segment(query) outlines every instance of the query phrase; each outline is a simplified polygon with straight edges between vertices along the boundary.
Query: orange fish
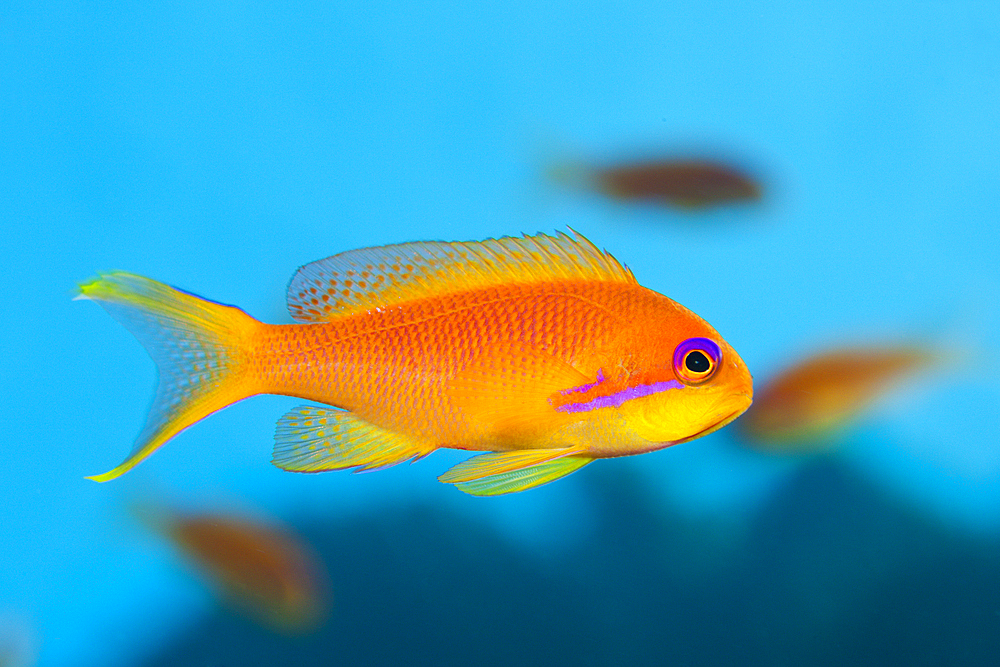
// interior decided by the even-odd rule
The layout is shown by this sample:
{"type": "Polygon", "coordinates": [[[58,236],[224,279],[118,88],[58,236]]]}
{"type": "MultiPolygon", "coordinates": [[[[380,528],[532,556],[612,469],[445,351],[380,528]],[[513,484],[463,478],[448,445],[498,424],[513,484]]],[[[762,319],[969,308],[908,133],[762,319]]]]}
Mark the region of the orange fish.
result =
{"type": "Polygon", "coordinates": [[[252,617],[274,629],[288,633],[299,633],[314,629],[325,616],[328,604],[326,573],[319,559],[304,542],[287,531],[239,517],[220,514],[189,514],[141,505],[134,508],[136,515],[145,523],[170,539],[207,574],[231,602],[243,609],[252,617]]]}
{"type": "Polygon", "coordinates": [[[669,298],[638,285],[631,272],[577,233],[457,243],[421,242],[349,251],[300,268],[288,288],[288,309],[300,325],[267,325],[238,309],[212,302],[145,278],[116,271],[81,286],[79,298],[95,300],[136,335],[159,366],[160,378],[153,409],[131,455],[118,468],[91,478],[103,482],[126,472],[183,429],[215,411],[254,394],[290,395],[332,406],[306,406],[289,411],[277,424],[273,464],[290,471],[313,472],[350,468],[369,470],[419,458],[441,447],[488,452],[460,463],[439,479],[474,495],[494,495],[530,488],[570,474],[594,459],[651,452],[713,432],[737,418],[751,403],[752,379],[739,355],[706,322],[669,298]]]}
{"type": "Polygon", "coordinates": [[[625,200],[658,202],[685,208],[704,208],[712,205],[760,200],[762,193],[761,185],[748,175],[731,166],[712,161],[695,159],[687,160],[678,159],[629,163],[605,167],[569,167],[552,171],[555,178],[594,189],[616,199],[625,200]]]}
{"type": "Polygon", "coordinates": [[[918,347],[887,347],[883,348],[852,348],[830,351],[812,357],[780,374],[761,389],[753,406],[740,423],[740,434],[765,448],[785,447],[790,443],[815,443],[829,440],[834,433],[849,423],[874,402],[915,372],[933,363],[939,357],[918,347]]]}

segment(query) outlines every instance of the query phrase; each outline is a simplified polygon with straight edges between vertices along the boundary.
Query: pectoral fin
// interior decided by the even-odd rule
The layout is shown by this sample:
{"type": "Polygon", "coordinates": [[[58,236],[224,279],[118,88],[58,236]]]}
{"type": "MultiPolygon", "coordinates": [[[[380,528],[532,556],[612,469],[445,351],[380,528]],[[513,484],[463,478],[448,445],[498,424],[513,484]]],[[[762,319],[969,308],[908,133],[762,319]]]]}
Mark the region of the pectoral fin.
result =
{"type": "Polygon", "coordinates": [[[455,466],[438,478],[441,482],[454,484],[460,490],[471,495],[486,496],[499,495],[516,492],[539,486],[574,472],[594,459],[581,455],[581,449],[567,449],[525,450],[491,453],[475,456],[455,466]]]}
{"type": "Polygon", "coordinates": [[[355,467],[360,471],[374,470],[424,456],[434,450],[434,446],[412,440],[403,435],[369,423],[346,411],[309,406],[302,406],[291,411],[280,419],[276,428],[274,453],[272,463],[282,469],[295,472],[320,472],[355,467]]]}

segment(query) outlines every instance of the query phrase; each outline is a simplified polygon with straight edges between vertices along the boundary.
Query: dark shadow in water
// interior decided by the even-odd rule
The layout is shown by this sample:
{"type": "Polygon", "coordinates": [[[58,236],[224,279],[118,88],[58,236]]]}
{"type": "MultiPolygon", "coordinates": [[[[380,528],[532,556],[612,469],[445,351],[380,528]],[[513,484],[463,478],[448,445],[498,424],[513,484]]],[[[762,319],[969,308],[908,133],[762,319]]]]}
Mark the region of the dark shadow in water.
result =
{"type": "Polygon", "coordinates": [[[608,474],[590,474],[601,513],[595,538],[553,558],[524,557],[501,537],[439,507],[406,507],[360,519],[300,527],[330,567],[334,601],[329,623],[313,635],[296,639],[280,638],[222,610],[148,662],[148,667],[368,665],[763,665],[887,665],[993,664],[1000,652],[1000,547],[971,541],[900,506],[832,458],[815,461],[799,471],[750,522],[734,529],[686,522],[646,498],[620,466],[608,474]]]}

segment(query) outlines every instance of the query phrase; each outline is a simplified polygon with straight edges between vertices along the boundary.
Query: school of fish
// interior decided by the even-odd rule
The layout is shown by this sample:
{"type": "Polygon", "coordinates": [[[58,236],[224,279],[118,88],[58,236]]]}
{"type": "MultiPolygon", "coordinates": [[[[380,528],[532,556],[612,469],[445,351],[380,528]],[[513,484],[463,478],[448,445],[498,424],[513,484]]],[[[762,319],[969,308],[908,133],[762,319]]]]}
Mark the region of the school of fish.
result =
{"type": "Polygon", "coordinates": [[[639,285],[630,271],[576,232],[458,243],[418,242],[349,251],[301,267],[288,288],[288,306],[296,325],[262,324],[236,307],[215,303],[150,279],[123,272],[107,273],[81,286],[78,298],[96,301],[138,338],[158,366],[159,380],[152,409],[130,456],[112,471],[90,478],[104,482],[125,473],[178,433],[208,415],[245,398],[260,394],[290,395],[315,403],[291,410],[277,423],[273,463],[288,471],[369,470],[423,457],[441,447],[483,452],[453,467],[438,479],[473,495],[495,495],[528,489],[565,476],[596,459],[650,452],[711,433],[736,419],[752,402],[752,377],[736,351],[704,320],[669,298],[639,285]]]}

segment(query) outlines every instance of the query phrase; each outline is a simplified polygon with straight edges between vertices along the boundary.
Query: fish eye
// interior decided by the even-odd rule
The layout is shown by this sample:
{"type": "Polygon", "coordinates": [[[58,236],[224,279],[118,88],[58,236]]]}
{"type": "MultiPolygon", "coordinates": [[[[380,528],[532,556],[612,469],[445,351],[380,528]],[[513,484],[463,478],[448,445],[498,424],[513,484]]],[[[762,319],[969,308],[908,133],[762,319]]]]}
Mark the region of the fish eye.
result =
{"type": "Polygon", "coordinates": [[[675,348],[673,361],[675,374],[682,383],[689,385],[697,385],[705,382],[712,377],[720,365],[722,357],[721,350],[715,342],[706,338],[692,338],[684,341],[675,348]]]}

